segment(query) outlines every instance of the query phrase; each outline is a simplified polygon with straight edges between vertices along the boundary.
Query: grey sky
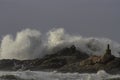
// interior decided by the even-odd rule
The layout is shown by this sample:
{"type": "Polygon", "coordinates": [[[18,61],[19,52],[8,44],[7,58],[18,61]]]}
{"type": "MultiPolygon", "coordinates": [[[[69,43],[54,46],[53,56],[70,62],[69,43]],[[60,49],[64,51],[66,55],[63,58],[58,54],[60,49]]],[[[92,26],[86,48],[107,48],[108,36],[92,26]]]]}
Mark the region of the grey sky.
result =
{"type": "Polygon", "coordinates": [[[0,0],[0,34],[1,36],[9,33],[13,34],[18,31],[25,28],[33,28],[38,29],[42,32],[46,32],[54,27],[64,27],[67,32],[72,33],[79,34],[85,36],[105,37],[112,39],[116,41],[120,42],[120,36],[119,38],[120,30],[120,0],[0,0]]]}

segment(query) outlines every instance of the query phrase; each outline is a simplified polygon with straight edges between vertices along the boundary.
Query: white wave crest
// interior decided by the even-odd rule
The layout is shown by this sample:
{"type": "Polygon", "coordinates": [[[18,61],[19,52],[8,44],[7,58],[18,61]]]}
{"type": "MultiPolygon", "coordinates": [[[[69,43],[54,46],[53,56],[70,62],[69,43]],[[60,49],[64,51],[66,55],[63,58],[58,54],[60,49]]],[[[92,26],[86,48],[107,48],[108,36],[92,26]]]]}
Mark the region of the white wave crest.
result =
{"type": "MultiPolygon", "coordinates": [[[[35,71],[27,71],[17,72],[19,71],[14,72],[4,71],[0,71],[0,77],[2,76],[6,76],[6,79],[5,80],[9,80],[13,80],[13,79],[10,79],[8,78],[10,77],[7,77],[8,76],[11,75],[9,76],[13,75],[16,79],[14,79],[14,80],[19,80],[19,79],[22,80],[108,80],[110,77],[110,79],[113,78],[119,78],[120,80],[120,75],[112,75],[108,74],[104,71],[98,71],[98,73],[94,74],[90,74],[86,73],[82,74],[76,73],[64,73],[50,72],[35,71]]],[[[1,77],[0,79],[4,80],[4,79],[2,78],[1,77]]]]}
{"type": "Polygon", "coordinates": [[[116,56],[119,56],[120,50],[120,44],[116,42],[106,38],[100,38],[88,37],[83,37],[79,35],[71,35],[66,32],[65,31],[63,28],[56,28],[58,29],[53,29],[49,31],[46,35],[42,36],[40,31],[32,29],[26,29],[21,31],[17,33],[16,37],[11,36],[13,35],[8,35],[4,36],[1,42],[0,49],[0,59],[20,59],[22,60],[27,59],[31,59],[43,57],[44,55],[54,53],[54,51],[60,50],[61,48],[68,47],[72,45],[75,45],[77,48],[78,49],[87,53],[90,54],[100,55],[104,53],[106,48],[107,44],[110,44],[110,46],[112,50],[112,54],[116,56]],[[41,38],[44,37],[46,38],[41,38]]]}

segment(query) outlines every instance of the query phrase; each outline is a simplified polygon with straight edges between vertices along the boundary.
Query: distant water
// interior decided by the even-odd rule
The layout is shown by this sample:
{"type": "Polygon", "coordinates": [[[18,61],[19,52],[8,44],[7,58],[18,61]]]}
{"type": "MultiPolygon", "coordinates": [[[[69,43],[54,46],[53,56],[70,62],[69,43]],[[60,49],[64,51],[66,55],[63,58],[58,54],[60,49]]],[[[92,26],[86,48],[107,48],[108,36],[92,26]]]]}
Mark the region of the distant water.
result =
{"type": "Polygon", "coordinates": [[[0,71],[0,78],[1,76],[0,80],[107,80],[113,78],[120,78],[120,75],[112,75],[108,74],[104,71],[99,71],[95,74],[91,74],[85,73],[86,74],[72,73],[59,73],[55,71],[53,72],[49,72],[35,71],[17,71],[13,72],[7,71],[0,71]]]}

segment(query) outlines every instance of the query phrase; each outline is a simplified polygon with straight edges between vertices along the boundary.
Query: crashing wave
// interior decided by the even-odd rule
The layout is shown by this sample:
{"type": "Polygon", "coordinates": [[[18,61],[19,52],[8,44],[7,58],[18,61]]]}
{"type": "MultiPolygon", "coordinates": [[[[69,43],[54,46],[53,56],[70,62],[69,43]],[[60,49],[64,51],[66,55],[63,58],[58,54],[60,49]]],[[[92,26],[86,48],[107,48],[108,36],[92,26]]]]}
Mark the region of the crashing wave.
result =
{"type": "Polygon", "coordinates": [[[54,72],[44,72],[38,71],[40,72],[36,71],[29,71],[15,72],[1,71],[0,72],[0,79],[3,80],[14,80],[12,79],[17,80],[110,80],[108,79],[112,80],[113,79],[118,80],[120,79],[120,75],[112,75],[108,74],[104,71],[97,71],[99,72],[95,74],[91,74],[85,73],[86,74],[72,73],[57,73],[56,71],[54,72]]]}
{"type": "Polygon", "coordinates": [[[16,37],[13,37],[13,36],[9,34],[9,35],[4,36],[1,42],[0,49],[0,59],[21,59],[19,60],[31,59],[40,58],[47,54],[49,54],[53,53],[58,50],[67,46],[75,45],[77,48],[77,49],[85,52],[89,54],[92,54],[99,55],[103,54],[106,48],[106,45],[109,43],[111,47],[113,55],[117,56],[118,58],[120,51],[120,44],[116,42],[106,38],[100,38],[88,37],[88,38],[80,36],[71,35],[66,32],[65,31],[63,28],[59,28],[57,29],[53,29],[49,31],[46,35],[42,35],[40,31],[33,29],[26,29],[21,31],[17,33],[16,37]]]}

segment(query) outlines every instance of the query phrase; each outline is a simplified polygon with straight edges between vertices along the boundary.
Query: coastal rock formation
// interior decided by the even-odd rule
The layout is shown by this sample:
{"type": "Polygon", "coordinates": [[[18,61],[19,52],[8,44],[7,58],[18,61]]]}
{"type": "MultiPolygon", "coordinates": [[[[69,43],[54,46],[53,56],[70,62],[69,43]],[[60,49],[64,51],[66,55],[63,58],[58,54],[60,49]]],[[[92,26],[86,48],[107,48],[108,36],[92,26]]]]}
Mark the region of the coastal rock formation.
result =
{"type": "Polygon", "coordinates": [[[47,55],[44,57],[40,59],[28,60],[24,60],[20,61],[22,60],[17,60],[13,59],[13,60],[6,59],[0,60],[0,70],[37,70],[52,69],[58,69],[64,66],[65,65],[71,64],[72,63],[79,62],[83,60],[88,58],[89,56],[89,55],[76,49],[77,48],[73,45],[70,47],[64,48],[53,54],[47,55]]]}
{"type": "Polygon", "coordinates": [[[53,54],[45,56],[44,58],[46,58],[46,60],[44,60],[41,64],[42,67],[45,68],[49,68],[54,69],[63,67],[65,65],[71,64],[72,63],[79,62],[83,60],[88,58],[89,56],[89,55],[76,49],[76,48],[73,44],[71,47],[67,48],[65,48],[53,54]]]}
{"type": "Polygon", "coordinates": [[[109,73],[113,74],[117,74],[119,73],[120,75],[120,58],[118,58],[112,55],[111,50],[109,44],[107,47],[105,54],[101,56],[91,55],[91,56],[81,51],[77,50],[75,46],[73,44],[71,47],[67,47],[60,50],[53,54],[47,55],[44,57],[40,59],[38,58],[39,59],[29,60],[14,60],[16,59],[11,60],[7,59],[8,60],[0,60],[0,70],[7,70],[11,71],[22,70],[31,70],[36,71],[41,70],[54,71],[54,70],[62,72],[71,72],[88,73],[94,73],[98,71],[99,70],[104,70],[109,73]]]}
{"type": "Polygon", "coordinates": [[[99,63],[104,64],[108,62],[110,62],[110,61],[115,59],[115,56],[112,55],[111,50],[109,45],[108,43],[107,48],[105,54],[101,56],[97,56],[95,55],[91,56],[87,59],[80,62],[80,65],[84,65],[95,64],[99,63]]]}
{"type": "Polygon", "coordinates": [[[102,63],[106,63],[109,62],[109,61],[114,59],[115,57],[111,54],[111,50],[109,44],[108,45],[106,51],[106,53],[101,57],[101,61],[102,63]]]}
{"type": "Polygon", "coordinates": [[[67,72],[67,71],[72,72],[88,73],[94,73],[98,71],[99,70],[104,70],[109,73],[113,74],[114,73],[120,73],[120,58],[118,58],[112,55],[111,50],[109,45],[108,43],[106,51],[104,55],[100,56],[93,55],[88,58],[83,60],[78,63],[78,62],[68,65],[66,65],[60,69],[60,71],[67,72]]]}

